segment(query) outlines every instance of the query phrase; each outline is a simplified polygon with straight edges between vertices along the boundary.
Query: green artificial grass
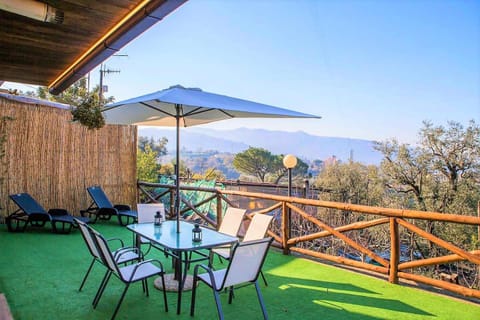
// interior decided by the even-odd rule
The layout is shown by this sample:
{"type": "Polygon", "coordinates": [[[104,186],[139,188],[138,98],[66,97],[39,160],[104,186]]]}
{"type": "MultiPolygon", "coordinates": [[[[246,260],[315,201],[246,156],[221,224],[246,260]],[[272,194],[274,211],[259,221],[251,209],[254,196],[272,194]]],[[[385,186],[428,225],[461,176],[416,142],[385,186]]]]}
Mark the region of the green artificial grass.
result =
{"type": "MultiPolygon", "coordinates": [[[[270,319],[360,319],[365,320],[388,319],[416,319],[455,320],[480,319],[480,305],[432,293],[415,288],[391,284],[383,280],[301,258],[286,256],[275,250],[270,250],[263,270],[268,281],[268,287],[259,279],[270,319]]],[[[23,233],[7,233],[5,225],[0,225],[0,292],[5,293],[14,319],[110,319],[124,286],[117,278],[112,278],[97,308],[93,310],[91,303],[105,269],[99,264],[95,266],[83,290],[79,293],[78,288],[91,259],[78,229],[67,235],[52,234],[49,227],[37,229],[30,227],[23,233]]],[[[145,297],[140,283],[131,285],[116,319],[192,319],[189,314],[191,292],[183,294],[182,313],[179,317],[176,313],[176,293],[168,293],[169,313],[165,312],[161,292],[153,288],[153,278],[149,281],[150,297],[145,297]]],[[[227,295],[221,295],[225,319],[263,319],[253,285],[236,290],[233,304],[227,305],[227,295]]],[[[216,310],[211,290],[204,285],[200,285],[197,292],[196,319],[217,319],[216,310]]],[[[132,244],[132,236],[128,230],[113,222],[101,222],[91,225],[107,237],[120,237],[128,244],[132,244]]],[[[153,248],[146,258],[160,258],[169,272],[173,271],[170,261],[153,248]]]]}

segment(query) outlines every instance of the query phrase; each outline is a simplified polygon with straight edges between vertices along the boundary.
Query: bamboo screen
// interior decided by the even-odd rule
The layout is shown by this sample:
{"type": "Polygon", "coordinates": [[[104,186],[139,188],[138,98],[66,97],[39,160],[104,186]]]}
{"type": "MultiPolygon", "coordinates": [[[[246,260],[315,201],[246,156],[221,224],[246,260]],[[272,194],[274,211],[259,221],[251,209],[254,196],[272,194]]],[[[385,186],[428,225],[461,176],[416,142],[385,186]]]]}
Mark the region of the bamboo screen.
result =
{"type": "Polygon", "coordinates": [[[8,194],[28,192],[47,210],[51,208],[64,208],[74,215],[79,215],[79,210],[87,208],[92,202],[85,189],[92,185],[100,185],[113,203],[134,205],[136,200],[136,153],[137,131],[135,126],[108,125],[98,130],[88,130],[80,124],[71,122],[70,110],[35,104],[28,104],[10,100],[0,97],[0,120],[9,117],[13,119],[0,121],[0,137],[5,137],[4,152],[5,156],[0,160],[0,199],[1,215],[4,216],[16,210],[16,205],[9,199],[8,194]]]}

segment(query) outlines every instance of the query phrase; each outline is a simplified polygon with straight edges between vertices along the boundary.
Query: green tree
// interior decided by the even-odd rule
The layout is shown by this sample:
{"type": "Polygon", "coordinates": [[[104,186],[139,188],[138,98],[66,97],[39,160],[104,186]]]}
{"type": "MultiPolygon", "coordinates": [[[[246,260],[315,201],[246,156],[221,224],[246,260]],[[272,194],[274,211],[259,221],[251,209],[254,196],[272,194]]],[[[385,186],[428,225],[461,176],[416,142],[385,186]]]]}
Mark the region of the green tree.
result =
{"type": "Polygon", "coordinates": [[[251,147],[243,152],[237,153],[233,161],[233,165],[236,170],[242,173],[252,176],[256,177],[260,182],[265,182],[267,174],[271,173],[272,168],[275,164],[276,158],[272,153],[267,150],[262,148],[257,148],[251,147]]]}
{"type": "MultiPolygon", "coordinates": [[[[287,179],[288,169],[287,170],[283,164],[284,155],[276,155],[270,169],[272,178],[274,184],[279,184],[283,178],[287,179]]],[[[297,177],[303,179],[307,176],[309,166],[302,160],[297,158],[297,162],[296,166],[292,170],[292,178],[294,181],[297,177]]]]}
{"type": "Polygon", "coordinates": [[[474,213],[476,209],[476,197],[471,198],[473,194],[478,193],[478,182],[480,174],[480,127],[472,120],[466,128],[456,122],[448,122],[448,127],[434,126],[429,122],[424,122],[424,126],[420,131],[420,143],[415,147],[405,144],[400,144],[394,140],[377,143],[375,148],[383,154],[384,158],[381,164],[382,171],[384,175],[386,187],[400,193],[413,194],[415,203],[413,208],[426,211],[450,212],[454,209],[474,213]],[[466,198],[472,199],[465,202],[466,198]]]}
{"type": "Polygon", "coordinates": [[[412,147],[407,144],[399,144],[396,139],[393,139],[375,144],[375,149],[381,152],[384,158],[381,164],[382,172],[384,179],[384,183],[386,187],[400,194],[413,195],[416,203],[415,209],[426,211],[428,206],[425,200],[425,196],[424,192],[426,180],[427,180],[430,157],[424,153],[422,149],[418,147],[412,147]]]}
{"type": "Polygon", "coordinates": [[[373,165],[365,165],[358,162],[351,161],[346,163],[337,162],[326,166],[317,177],[315,184],[318,188],[328,191],[327,200],[348,203],[368,205],[374,206],[379,205],[383,196],[383,187],[379,178],[378,168],[373,165]]]}
{"type": "Polygon", "coordinates": [[[154,139],[153,137],[147,138],[149,137],[139,136],[138,139],[138,148],[143,151],[147,150],[146,149],[146,146],[149,146],[153,151],[157,152],[158,156],[159,157],[163,156],[167,154],[167,150],[166,146],[169,140],[165,137],[154,139]]]}
{"type": "MultiPolygon", "coordinates": [[[[58,95],[54,95],[50,94],[47,87],[41,86],[37,88],[36,96],[42,99],[67,104],[73,106],[78,106],[84,101],[88,99],[94,99],[96,103],[100,104],[99,97],[99,92],[100,88],[99,85],[95,86],[91,91],[88,90],[87,85],[87,77],[82,77],[61,93],[58,95]]],[[[101,104],[106,104],[114,101],[115,100],[113,96],[109,96],[111,97],[104,98],[101,104]]]]}
{"type": "Polygon", "coordinates": [[[144,151],[137,149],[137,179],[142,181],[153,182],[157,182],[160,166],[157,161],[158,154],[147,145],[144,151]]]}
{"type": "Polygon", "coordinates": [[[448,128],[441,126],[433,126],[431,122],[424,122],[424,126],[421,130],[421,145],[430,158],[432,172],[439,175],[446,180],[446,185],[442,191],[438,191],[441,195],[441,202],[437,210],[441,212],[449,210],[450,206],[454,203],[462,184],[469,184],[478,180],[480,173],[480,128],[472,119],[465,129],[460,123],[454,122],[448,122],[448,128]]]}
{"type": "Polygon", "coordinates": [[[106,98],[100,99],[99,92],[99,86],[97,86],[91,91],[88,90],[87,85],[87,79],[84,77],[77,81],[68,88],[58,95],[51,95],[48,91],[48,87],[38,87],[36,95],[42,99],[67,104],[71,106],[72,120],[77,121],[89,129],[99,129],[105,125],[105,121],[100,109],[107,103],[113,102],[114,100],[113,96],[106,98]]]}
{"type": "MultiPolygon", "coordinates": [[[[400,144],[394,140],[377,143],[375,148],[384,155],[381,168],[386,188],[395,193],[404,195],[403,203],[405,207],[419,210],[471,215],[476,214],[476,207],[480,197],[480,187],[478,182],[480,178],[480,128],[472,119],[466,127],[456,122],[448,122],[448,127],[434,126],[429,122],[424,122],[424,126],[420,131],[420,143],[414,147],[407,144],[400,144]]],[[[470,226],[450,224],[446,228],[443,224],[426,221],[418,224],[429,232],[442,238],[467,248],[471,248],[476,240],[474,228],[470,226]]],[[[438,250],[429,242],[427,247],[423,249],[424,255],[435,256],[438,250]]]]}
{"type": "Polygon", "coordinates": [[[203,174],[201,174],[197,173],[193,174],[193,179],[213,180],[225,180],[225,176],[222,171],[219,170],[215,168],[207,168],[203,174]]]}
{"type": "MultiPolygon", "coordinates": [[[[232,163],[235,169],[239,172],[256,178],[260,182],[271,182],[275,184],[279,183],[281,179],[287,176],[287,170],[283,164],[283,155],[275,155],[266,149],[251,147],[250,148],[235,155],[232,163]]],[[[308,165],[300,159],[297,159],[297,164],[292,171],[292,175],[303,178],[308,174],[308,165]]]]}

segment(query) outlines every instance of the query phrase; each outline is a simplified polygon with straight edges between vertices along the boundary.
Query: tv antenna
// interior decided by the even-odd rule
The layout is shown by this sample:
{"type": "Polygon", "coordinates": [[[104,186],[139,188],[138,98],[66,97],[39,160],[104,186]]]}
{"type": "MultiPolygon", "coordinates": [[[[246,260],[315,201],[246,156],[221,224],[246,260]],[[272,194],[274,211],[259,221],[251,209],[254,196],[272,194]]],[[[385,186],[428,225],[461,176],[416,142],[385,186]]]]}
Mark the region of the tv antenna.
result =
{"type": "MultiPolygon", "coordinates": [[[[106,74],[115,73],[120,73],[120,70],[109,69],[106,65],[107,64],[102,63],[99,70],[100,74],[100,78],[99,97],[100,101],[104,100],[103,99],[103,93],[107,91],[108,90],[104,90],[103,81],[103,79],[106,74]]],[[[128,56],[127,54],[115,54],[113,56],[129,57],[128,56]]]]}

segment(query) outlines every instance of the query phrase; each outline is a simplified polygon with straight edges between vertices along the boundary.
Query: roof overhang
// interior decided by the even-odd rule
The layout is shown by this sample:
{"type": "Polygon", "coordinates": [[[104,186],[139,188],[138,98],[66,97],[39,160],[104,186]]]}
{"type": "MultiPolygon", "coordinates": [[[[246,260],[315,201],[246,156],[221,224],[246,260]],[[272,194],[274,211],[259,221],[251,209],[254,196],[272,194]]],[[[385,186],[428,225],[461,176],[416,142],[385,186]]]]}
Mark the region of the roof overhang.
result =
{"type": "Polygon", "coordinates": [[[36,20],[17,14],[6,11],[0,9],[0,80],[47,86],[52,94],[59,94],[68,87],[149,28],[188,0],[107,0],[97,1],[79,0],[61,1],[45,0],[43,2],[63,12],[64,16],[63,24],[55,24],[36,20]]]}

